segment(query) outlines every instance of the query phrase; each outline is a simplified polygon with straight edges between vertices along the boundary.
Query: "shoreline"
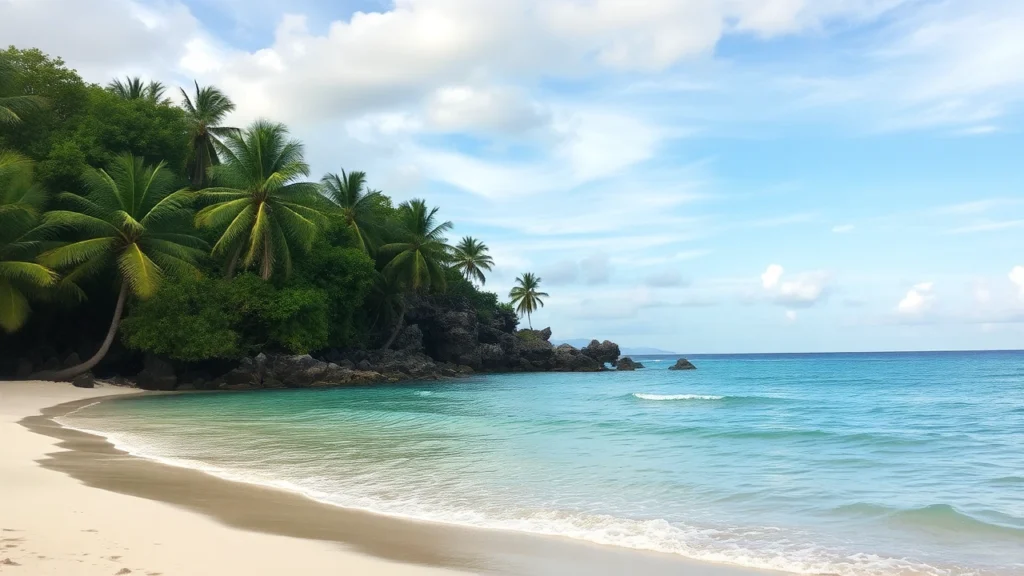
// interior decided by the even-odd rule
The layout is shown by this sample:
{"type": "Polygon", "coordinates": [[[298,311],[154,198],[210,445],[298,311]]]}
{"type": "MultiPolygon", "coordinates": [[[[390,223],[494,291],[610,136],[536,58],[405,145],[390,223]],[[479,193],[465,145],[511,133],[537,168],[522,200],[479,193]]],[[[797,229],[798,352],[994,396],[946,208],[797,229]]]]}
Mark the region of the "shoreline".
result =
{"type": "MultiPolygon", "coordinates": [[[[172,465],[129,454],[115,447],[106,438],[60,425],[53,419],[97,401],[109,401],[137,390],[131,389],[105,394],[118,388],[107,387],[84,391],[66,384],[49,384],[46,388],[59,387],[81,391],[70,401],[45,404],[47,398],[31,403],[35,408],[14,421],[26,435],[49,440],[44,451],[33,456],[36,470],[75,484],[79,490],[103,493],[119,504],[130,499],[186,516],[187,531],[202,521],[238,537],[267,539],[268,551],[295,541],[321,548],[311,557],[302,558],[303,571],[312,573],[356,562],[366,563],[359,573],[374,574],[648,574],[652,575],[685,573],[706,576],[739,576],[783,573],[696,561],[669,554],[603,546],[565,538],[411,520],[322,503],[296,493],[260,485],[226,480],[196,469],[172,465]]],[[[213,562],[231,562],[229,572],[242,572],[226,552],[213,562]]],[[[6,388],[32,386],[26,383],[0,383],[0,400],[6,388]]],[[[206,573],[200,568],[182,566],[175,573],[206,573]]],[[[3,500],[12,495],[0,495],[0,513],[8,506],[3,500]]],[[[260,567],[246,574],[276,573],[260,567]]],[[[180,548],[182,543],[165,542],[164,546],[180,548]]]]}

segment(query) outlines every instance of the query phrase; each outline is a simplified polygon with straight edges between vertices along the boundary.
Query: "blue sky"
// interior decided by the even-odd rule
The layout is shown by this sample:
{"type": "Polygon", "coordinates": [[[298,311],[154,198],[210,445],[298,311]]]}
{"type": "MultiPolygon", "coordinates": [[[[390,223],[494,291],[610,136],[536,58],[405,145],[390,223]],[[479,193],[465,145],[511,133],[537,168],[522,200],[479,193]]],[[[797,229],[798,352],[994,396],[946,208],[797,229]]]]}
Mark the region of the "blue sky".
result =
{"type": "Polygon", "coordinates": [[[0,37],[62,56],[93,82],[131,73],[181,86],[194,79],[223,87],[239,105],[235,124],[263,116],[286,122],[305,143],[315,176],[342,168],[367,170],[372,184],[400,200],[424,196],[456,224],[455,236],[474,235],[489,243],[498,265],[486,285],[504,295],[519,272],[537,272],[551,296],[533,325],[551,325],[557,338],[609,338],[629,346],[653,346],[685,352],[741,352],[1024,348],[1024,121],[1024,3],[1014,0],[408,0],[362,2],[318,0],[0,0],[0,37]]]}

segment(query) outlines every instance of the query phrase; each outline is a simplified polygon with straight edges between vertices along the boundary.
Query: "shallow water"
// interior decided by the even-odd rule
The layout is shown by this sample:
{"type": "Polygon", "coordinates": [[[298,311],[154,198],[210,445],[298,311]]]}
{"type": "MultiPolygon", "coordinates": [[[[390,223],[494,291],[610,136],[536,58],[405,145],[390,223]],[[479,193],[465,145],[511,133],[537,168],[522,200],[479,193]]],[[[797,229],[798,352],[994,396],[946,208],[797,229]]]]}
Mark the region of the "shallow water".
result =
{"type": "Polygon", "coordinates": [[[122,400],[87,407],[62,420],[69,426],[102,433],[133,453],[202,469],[227,478],[268,484],[300,492],[328,503],[429,520],[567,536],[605,544],[675,553],[692,558],[805,573],[967,575],[1024,574],[1024,353],[939,353],[692,357],[698,371],[668,372],[674,357],[640,358],[649,368],[632,373],[496,375],[454,382],[349,389],[162,396],[122,400]]]}

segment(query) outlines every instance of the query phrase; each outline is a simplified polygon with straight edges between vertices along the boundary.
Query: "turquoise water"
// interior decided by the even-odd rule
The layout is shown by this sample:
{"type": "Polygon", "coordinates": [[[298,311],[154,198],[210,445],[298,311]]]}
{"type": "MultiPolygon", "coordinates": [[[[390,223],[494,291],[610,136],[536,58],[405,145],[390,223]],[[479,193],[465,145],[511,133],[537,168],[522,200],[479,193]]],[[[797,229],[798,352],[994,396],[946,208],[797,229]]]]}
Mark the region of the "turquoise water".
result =
{"type": "Polygon", "coordinates": [[[97,404],[66,417],[66,425],[103,433],[136,454],[203,469],[217,475],[299,491],[324,502],[402,516],[469,525],[561,535],[604,544],[674,553],[697,559],[799,572],[850,575],[914,574],[945,575],[1024,574],[1024,353],[876,354],[694,357],[697,372],[668,372],[673,357],[642,359],[650,368],[632,373],[495,375],[460,381],[350,389],[160,396],[97,404]]]}

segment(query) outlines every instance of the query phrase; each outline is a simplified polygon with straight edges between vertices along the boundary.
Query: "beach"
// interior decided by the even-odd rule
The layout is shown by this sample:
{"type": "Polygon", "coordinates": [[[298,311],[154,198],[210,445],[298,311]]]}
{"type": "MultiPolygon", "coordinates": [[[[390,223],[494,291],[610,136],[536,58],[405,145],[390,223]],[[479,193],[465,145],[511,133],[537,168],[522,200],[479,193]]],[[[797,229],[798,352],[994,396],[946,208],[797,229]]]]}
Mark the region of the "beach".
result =
{"type": "Polygon", "coordinates": [[[35,462],[58,450],[56,439],[32,433],[17,422],[51,405],[112,395],[138,393],[135,389],[112,387],[80,389],[64,383],[36,382],[1,382],[0,395],[0,476],[3,480],[0,495],[0,571],[12,574],[106,576],[114,574],[179,575],[236,574],[258,575],[343,573],[397,576],[458,574],[452,570],[399,564],[347,551],[336,544],[232,529],[212,519],[166,504],[89,487],[66,475],[45,469],[35,462]]]}
{"type": "Polygon", "coordinates": [[[0,479],[0,572],[15,574],[106,575],[119,574],[172,575],[245,574],[249,576],[289,573],[391,575],[516,574],[698,574],[704,576],[745,576],[769,572],[689,561],[665,554],[647,553],[537,536],[406,521],[322,504],[284,491],[225,481],[197,471],[165,465],[127,455],[99,437],[63,428],[50,419],[107,397],[140,393],[136,389],[105,386],[92,389],[73,388],[69,383],[27,382],[0,382],[0,479]]]}

